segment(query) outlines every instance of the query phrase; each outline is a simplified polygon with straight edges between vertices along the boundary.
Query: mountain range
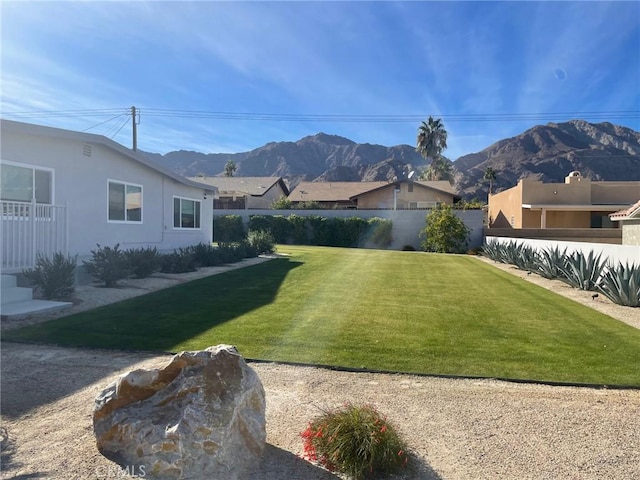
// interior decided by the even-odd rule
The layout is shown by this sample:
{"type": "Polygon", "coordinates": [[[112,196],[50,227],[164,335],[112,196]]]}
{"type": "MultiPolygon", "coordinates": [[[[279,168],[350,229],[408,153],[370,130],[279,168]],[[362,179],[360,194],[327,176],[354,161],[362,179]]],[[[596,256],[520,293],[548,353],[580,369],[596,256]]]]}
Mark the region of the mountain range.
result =
{"type": "MultiPolygon", "coordinates": [[[[640,180],[640,133],[629,128],[605,122],[593,124],[582,120],[573,120],[563,123],[550,123],[533,127],[519,135],[499,141],[479,152],[462,156],[452,163],[455,190],[465,198],[486,198],[488,186],[482,179],[486,168],[492,168],[496,176],[493,186],[495,192],[514,186],[520,178],[531,177],[547,182],[562,182],[568,173],[575,170],[596,181],[640,180]]],[[[209,176],[222,175],[226,163],[230,160],[236,163],[235,176],[282,176],[292,187],[301,181],[367,181],[388,180],[405,176],[411,171],[420,171],[429,163],[417,153],[414,146],[400,145],[390,147],[370,144],[359,144],[340,136],[319,133],[293,142],[272,142],[248,152],[228,154],[221,153],[207,154],[190,151],[174,151],[164,155],[147,153],[152,161],[186,176],[204,175],[209,176]]]]}

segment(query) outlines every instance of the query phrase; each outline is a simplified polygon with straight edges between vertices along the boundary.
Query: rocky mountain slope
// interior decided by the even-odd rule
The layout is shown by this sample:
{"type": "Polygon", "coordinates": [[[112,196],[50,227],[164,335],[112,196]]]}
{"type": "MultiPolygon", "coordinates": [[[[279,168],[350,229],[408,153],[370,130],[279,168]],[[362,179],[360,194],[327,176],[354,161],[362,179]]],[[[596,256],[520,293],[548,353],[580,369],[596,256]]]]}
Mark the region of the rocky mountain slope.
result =
{"type": "Polygon", "coordinates": [[[481,181],[485,171],[490,166],[495,172],[494,192],[515,185],[520,178],[533,177],[546,182],[562,182],[568,173],[574,170],[580,171],[583,176],[599,181],[640,180],[640,133],[625,127],[614,125],[608,122],[593,124],[580,120],[574,120],[564,123],[550,123],[546,125],[534,127],[515,137],[499,141],[480,152],[463,156],[457,159],[454,164],[456,168],[456,190],[467,198],[475,196],[485,199],[488,187],[481,181]]]}
{"type": "MultiPolygon", "coordinates": [[[[455,189],[466,198],[486,198],[488,187],[482,178],[486,168],[491,167],[496,173],[494,192],[513,186],[522,177],[534,177],[547,182],[561,182],[570,171],[577,170],[594,180],[640,180],[640,132],[606,122],[594,124],[581,120],[573,120],[565,123],[552,123],[542,126],[536,126],[515,137],[502,140],[477,153],[462,156],[454,162],[455,189]]],[[[183,151],[171,152],[164,155],[148,154],[153,161],[186,176],[221,174],[227,161],[232,159],[237,165],[236,176],[280,176],[286,178],[292,186],[302,181],[364,181],[385,180],[406,175],[409,171],[424,168],[427,162],[410,145],[386,146],[356,143],[344,137],[321,133],[293,142],[273,142],[248,152],[232,154],[207,154],[183,151]]]]}

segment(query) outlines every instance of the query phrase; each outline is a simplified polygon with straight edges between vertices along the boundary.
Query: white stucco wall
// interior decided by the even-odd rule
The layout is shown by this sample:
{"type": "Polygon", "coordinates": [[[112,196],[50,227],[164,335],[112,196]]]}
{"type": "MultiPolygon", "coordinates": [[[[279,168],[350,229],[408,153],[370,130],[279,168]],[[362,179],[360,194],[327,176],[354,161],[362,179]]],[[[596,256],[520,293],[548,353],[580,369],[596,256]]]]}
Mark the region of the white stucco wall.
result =
{"type": "Polygon", "coordinates": [[[152,246],[164,251],[212,240],[212,201],[204,199],[204,189],[183,184],[122,154],[106,145],[53,136],[45,136],[2,130],[0,160],[54,169],[53,186],[53,204],[68,205],[69,217],[69,253],[83,257],[98,245],[112,246],[119,242],[122,249],[152,246]],[[142,185],[143,191],[142,223],[112,223],[108,221],[108,179],[142,185]],[[201,200],[201,228],[192,230],[177,230],[173,228],[173,195],[201,200]],[[91,154],[87,156],[87,146],[90,146],[91,154]]]}
{"type": "Polygon", "coordinates": [[[640,219],[633,219],[631,220],[626,220],[622,222],[622,244],[625,245],[640,246],[640,219]]]}
{"type": "Polygon", "coordinates": [[[566,254],[571,254],[577,251],[587,254],[592,251],[598,254],[602,254],[602,259],[608,259],[609,262],[614,265],[618,263],[633,263],[640,266],[640,246],[618,245],[595,243],[558,241],[548,240],[526,239],[503,237],[495,237],[487,236],[485,241],[497,241],[501,243],[507,243],[514,241],[520,244],[524,244],[538,250],[558,247],[562,251],[566,249],[566,254]]]}

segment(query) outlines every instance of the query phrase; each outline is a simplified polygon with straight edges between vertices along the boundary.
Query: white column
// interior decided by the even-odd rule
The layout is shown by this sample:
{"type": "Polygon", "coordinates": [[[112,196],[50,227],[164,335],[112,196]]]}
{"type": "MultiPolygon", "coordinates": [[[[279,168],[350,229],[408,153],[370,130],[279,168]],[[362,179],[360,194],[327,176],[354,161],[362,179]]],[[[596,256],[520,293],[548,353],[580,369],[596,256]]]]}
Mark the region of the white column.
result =
{"type": "Polygon", "coordinates": [[[546,229],[546,209],[542,208],[544,209],[541,209],[541,229],[546,229]]]}

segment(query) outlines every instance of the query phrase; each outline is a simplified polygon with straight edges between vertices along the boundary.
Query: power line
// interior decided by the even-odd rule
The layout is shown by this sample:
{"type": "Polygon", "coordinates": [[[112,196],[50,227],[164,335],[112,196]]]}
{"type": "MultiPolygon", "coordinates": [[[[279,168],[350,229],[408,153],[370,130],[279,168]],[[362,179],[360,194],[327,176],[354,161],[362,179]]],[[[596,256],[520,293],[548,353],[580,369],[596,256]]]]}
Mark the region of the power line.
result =
{"type": "MultiPolygon", "coordinates": [[[[399,114],[395,115],[383,114],[318,114],[210,111],[149,108],[143,110],[145,116],[154,117],[211,119],[225,120],[275,122],[318,122],[341,123],[417,123],[431,115],[450,122],[509,122],[565,120],[569,118],[578,118],[588,120],[640,119],[640,110],[579,111],[524,113],[490,113],[468,114],[399,114]]],[[[112,109],[63,110],[53,111],[31,111],[3,113],[3,116],[22,118],[63,117],[77,117],[117,115],[87,130],[108,122],[117,118],[122,114],[123,109],[112,109]]]]}
{"type": "Polygon", "coordinates": [[[98,127],[99,126],[123,116],[127,114],[124,113],[120,113],[120,114],[106,120],[86,129],[82,130],[82,132],[87,132],[87,131],[98,127]]]}

